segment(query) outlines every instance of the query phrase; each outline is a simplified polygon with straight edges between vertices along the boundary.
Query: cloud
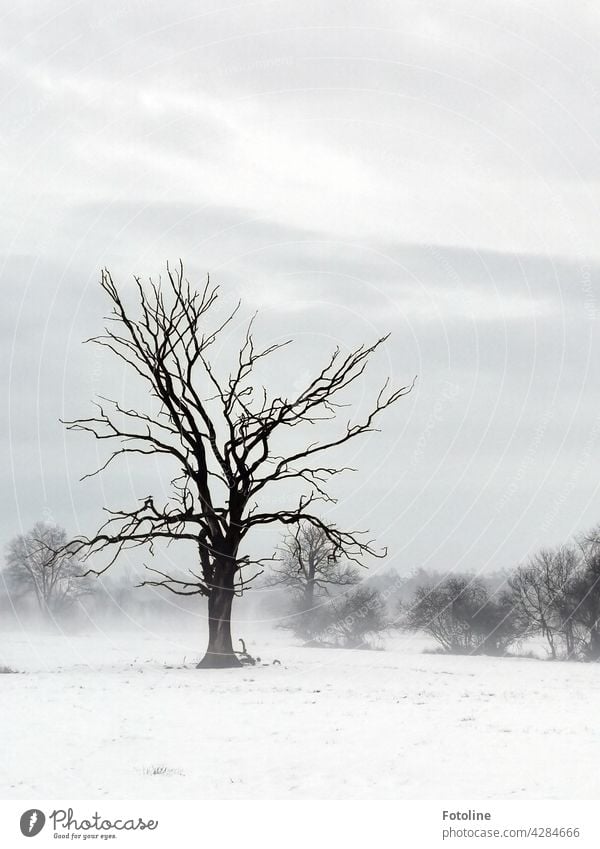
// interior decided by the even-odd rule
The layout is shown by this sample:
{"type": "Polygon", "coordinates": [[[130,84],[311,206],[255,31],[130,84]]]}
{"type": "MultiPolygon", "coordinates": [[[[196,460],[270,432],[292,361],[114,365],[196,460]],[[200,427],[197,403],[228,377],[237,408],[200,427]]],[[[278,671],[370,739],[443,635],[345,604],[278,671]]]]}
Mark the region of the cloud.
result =
{"type": "Polygon", "coordinates": [[[357,3],[331,3],[325,10],[309,4],[301,10],[291,3],[267,3],[220,11],[183,3],[169,20],[158,5],[109,8],[100,15],[87,4],[40,22],[30,34],[28,17],[12,16],[14,45],[3,65],[7,84],[4,130],[6,170],[24,240],[36,237],[43,220],[62,214],[64,200],[79,204],[94,198],[109,207],[117,199],[152,204],[168,195],[201,206],[238,206],[289,227],[314,229],[331,238],[410,241],[470,245],[513,252],[557,253],[573,257],[599,254],[596,236],[600,80],[592,44],[585,37],[595,25],[584,10],[574,25],[557,4],[533,15],[514,4],[486,13],[464,1],[452,10],[414,3],[376,4],[367,17],[357,3]]]}
{"type": "MultiPolygon", "coordinates": [[[[1,75],[3,95],[0,172],[3,191],[1,283],[3,289],[2,352],[11,369],[5,377],[4,466],[15,471],[4,493],[4,537],[48,504],[70,524],[92,524],[105,496],[101,490],[76,488],[75,477],[87,467],[88,446],[66,440],[56,420],[65,406],[77,413],[103,385],[129,389],[110,362],[97,362],[78,342],[97,328],[106,309],[96,286],[100,267],[108,265],[125,286],[132,273],[157,275],[167,259],[184,258],[191,279],[221,281],[226,306],[243,297],[247,314],[260,307],[257,329],[266,342],[289,335],[299,339],[288,365],[272,378],[291,385],[333,345],[348,346],[393,331],[374,372],[403,380],[419,373],[418,390],[360,452],[362,482],[342,492],[340,511],[348,518],[362,518],[409,566],[460,551],[494,519],[488,536],[469,551],[470,566],[517,559],[529,548],[594,429],[600,246],[596,233],[600,195],[600,76],[596,54],[599,25],[593,6],[510,2],[485,6],[472,0],[445,5],[427,2],[255,2],[222,8],[206,2],[109,2],[20,6],[3,16],[1,75]],[[512,483],[535,441],[536,457],[514,491],[512,483]],[[534,437],[548,409],[553,415],[541,441],[534,437]],[[458,388],[451,402],[445,395],[448,384],[458,388]]],[[[552,529],[557,539],[597,517],[593,505],[598,479],[588,463],[552,529]]]]}

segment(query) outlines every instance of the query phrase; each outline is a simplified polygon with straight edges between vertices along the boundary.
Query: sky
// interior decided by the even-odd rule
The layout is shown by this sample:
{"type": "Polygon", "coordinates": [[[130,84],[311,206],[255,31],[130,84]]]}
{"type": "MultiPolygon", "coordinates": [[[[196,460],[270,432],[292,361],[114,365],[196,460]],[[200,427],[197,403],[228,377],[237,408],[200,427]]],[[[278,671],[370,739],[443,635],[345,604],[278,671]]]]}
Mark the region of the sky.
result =
{"type": "Polygon", "coordinates": [[[1,338],[3,391],[0,538],[5,542],[41,518],[58,522],[74,533],[95,531],[104,506],[122,506],[167,483],[162,469],[132,466],[102,480],[78,482],[101,458],[96,444],[65,431],[59,420],[87,414],[96,393],[142,400],[132,378],[82,340],[101,329],[106,307],[97,283],[103,266],[127,289],[134,275],[157,276],[169,261],[184,260],[188,278],[203,285],[207,273],[221,285],[223,309],[243,298],[242,316],[219,351],[218,365],[226,372],[245,318],[258,309],[256,335],[266,344],[292,336],[294,343],[270,376],[299,387],[336,344],[344,350],[392,333],[350,401],[360,415],[388,376],[398,386],[417,378],[416,388],[382,418],[381,431],[354,444],[343,461],[359,469],[334,487],[339,503],[325,514],[341,526],[366,528],[390,552],[383,568],[488,571],[513,567],[542,545],[557,545],[600,521],[599,287],[600,123],[600,12],[594,2],[369,2],[108,2],[36,2],[5,5],[0,21],[1,338]]]}

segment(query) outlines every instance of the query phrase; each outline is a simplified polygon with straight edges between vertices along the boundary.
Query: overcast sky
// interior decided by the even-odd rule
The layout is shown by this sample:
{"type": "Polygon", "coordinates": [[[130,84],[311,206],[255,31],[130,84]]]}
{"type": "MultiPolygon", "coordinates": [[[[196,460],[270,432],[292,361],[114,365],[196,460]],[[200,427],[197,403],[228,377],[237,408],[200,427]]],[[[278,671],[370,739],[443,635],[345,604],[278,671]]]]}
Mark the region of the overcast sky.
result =
{"type": "MultiPolygon", "coordinates": [[[[3,408],[0,532],[4,540],[46,516],[74,531],[94,531],[103,505],[120,506],[148,493],[150,471],[80,485],[77,480],[97,460],[96,445],[64,432],[58,417],[86,414],[93,395],[136,392],[110,362],[80,342],[100,327],[105,308],[96,283],[103,265],[127,285],[132,273],[156,276],[168,260],[184,259],[189,277],[202,283],[207,272],[222,285],[226,305],[242,295],[247,312],[260,308],[257,334],[267,343],[291,334],[298,339],[281,372],[300,384],[333,345],[352,346],[391,330],[392,337],[353,401],[363,405],[389,373],[398,384],[419,376],[416,390],[387,413],[380,434],[371,435],[346,458],[360,470],[337,487],[338,507],[329,514],[341,525],[370,527],[399,568],[495,569],[513,566],[541,544],[558,543],[600,520],[600,407],[599,401],[600,229],[600,11],[594,2],[339,2],[164,2],[21,3],[0,18],[0,127],[3,408]]],[[[219,363],[227,369],[227,345],[219,363]]]]}

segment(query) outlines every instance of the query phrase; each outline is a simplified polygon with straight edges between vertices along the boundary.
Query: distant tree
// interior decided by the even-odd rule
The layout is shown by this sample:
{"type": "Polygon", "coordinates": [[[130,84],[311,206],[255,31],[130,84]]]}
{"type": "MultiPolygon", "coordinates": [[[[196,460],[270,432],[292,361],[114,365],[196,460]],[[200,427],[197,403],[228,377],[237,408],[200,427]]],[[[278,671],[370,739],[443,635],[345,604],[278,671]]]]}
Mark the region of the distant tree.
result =
{"type": "Polygon", "coordinates": [[[266,582],[267,586],[284,588],[291,599],[280,625],[306,642],[353,647],[365,644],[370,637],[384,628],[383,606],[377,593],[364,587],[350,589],[360,583],[361,577],[357,566],[343,559],[322,530],[302,522],[293,533],[285,536],[279,551],[279,557],[266,582]]]}
{"type": "Polygon", "coordinates": [[[500,656],[505,655],[508,649],[523,638],[526,627],[522,618],[514,608],[510,591],[505,589],[489,595],[484,604],[473,614],[473,628],[477,647],[476,652],[484,655],[500,656]]]}
{"type": "Polygon", "coordinates": [[[186,280],[181,263],[177,269],[168,267],[164,278],[144,284],[134,277],[138,306],[132,309],[107,270],[102,273],[101,285],[112,307],[104,333],[91,340],[116,355],[145,386],[149,403],[136,409],[125,400],[100,398],[93,416],[65,423],[72,430],[86,432],[114,447],[106,462],[92,474],[101,472],[112,463],[135,456],[153,462],[157,456],[171,463],[174,472],[167,498],[150,495],[123,509],[108,510],[109,519],[91,536],[78,540],[87,557],[109,550],[108,569],[125,549],[145,545],[152,554],[158,544],[186,540],[195,550],[199,565],[185,573],[151,569],[146,584],[163,588],[179,595],[199,595],[208,599],[208,646],[199,668],[240,666],[231,639],[232,602],[263,567],[266,560],[241,553],[256,530],[277,524],[289,527],[304,522],[322,530],[338,557],[354,563],[366,556],[383,556],[363,534],[324,523],[315,512],[316,503],[333,500],[326,490],[331,478],[348,469],[324,461],[327,454],[374,430],[383,412],[410,392],[411,385],[390,390],[385,379],[361,420],[345,422],[335,431],[340,409],[348,404],[344,393],[361,378],[373,353],[385,342],[386,336],[343,353],[337,348],[304,387],[288,394],[269,393],[256,373],[261,364],[288,344],[279,342],[257,349],[250,324],[227,371],[219,354],[219,368],[210,353],[223,330],[235,319],[237,308],[224,317],[215,306],[219,289],[208,284],[197,290],[186,280]],[[264,503],[264,493],[279,490],[279,501],[264,503]],[[322,428],[315,440],[314,426],[322,428]]]}
{"type": "Polygon", "coordinates": [[[344,560],[323,529],[301,521],[293,533],[286,535],[283,540],[276,563],[266,581],[268,586],[285,588],[291,594],[296,610],[310,612],[314,607],[315,601],[338,590],[338,588],[356,585],[360,580],[359,571],[355,565],[344,560]]]}
{"type": "Polygon", "coordinates": [[[10,592],[16,595],[34,594],[42,614],[55,616],[64,612],[79,599],[93,592],[93,584],[89,577],[82,577],[84,569],[68,542],[66,531],[57,525],[41,522],[37,522],[29,532],[15,537],[8,544],[6,558],[5,579],[10,592]]]}
{"type": "Polygon", "coordinates": [[[467,575],[450,575],[436,583],[428,583],[417,588],[412,601],[404,606],[403,626],[409,630],[426,632],[432,636],[446,652],[461,654],[502,654],[520,637],[521,627],[507,593],[491,597],[484,583],[475,577],[467,575]]]}
{"type": "Polygon", "coordinates": [[[574,634],[575,646],[579,656],[587,660],[600,661],[600,527],[579,538],[579,549],[581,557],[580,566],[569,585],[568,594],[571,627],[574,634]]]}
{"type": "Polygon", "coordinates": [[[367,585],[367,583],[333,597],[323,605],[320,619],[321,631],[313,637],[314,642],[325,641],[344,648],[369,648],[372,642],[388,628],[389,622],[384,604],[379,593],[367,585]]]}
{"type": "Polygon", "coordinates": [[[575,649],[573,608],[576,603],[573,594],[573,582],[577,574],[579,563],[576,551],[570,546],[563,546],[556,549],[543,549],[532,557],[527,564],[518,568],[509,579],[512,602],[516,612],[527,624],[527,635],[540,634],[547,641],[551,657],[556,660],[561,645],[564,645],[567,657],[571,657],[575,649]]]}

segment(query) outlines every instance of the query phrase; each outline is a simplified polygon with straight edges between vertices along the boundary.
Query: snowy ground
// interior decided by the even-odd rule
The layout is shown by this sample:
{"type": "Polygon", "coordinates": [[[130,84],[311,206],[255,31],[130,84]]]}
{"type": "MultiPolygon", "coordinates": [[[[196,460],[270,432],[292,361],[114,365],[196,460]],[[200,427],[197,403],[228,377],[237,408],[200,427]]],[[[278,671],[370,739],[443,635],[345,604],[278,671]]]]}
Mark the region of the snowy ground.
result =
{"type": "Polygon", "coordinates": [[[385,652],[343,651],[289,647],[283,634],[271,633],[248,644],[267,660],[279,656],[283,665],[219,671],[197,671],[192,667],[201,641],[189,635],[134,633],[81,636],[1,634],[0,661],[23,674],[0,674],[0,717],[4,739],[0,770],[2,798],[447,798],[600,798],[600,668],[596,665],[552,663],[527,659],[491,659],[423,654],[424,641],[400,639],[385,652]]]}

